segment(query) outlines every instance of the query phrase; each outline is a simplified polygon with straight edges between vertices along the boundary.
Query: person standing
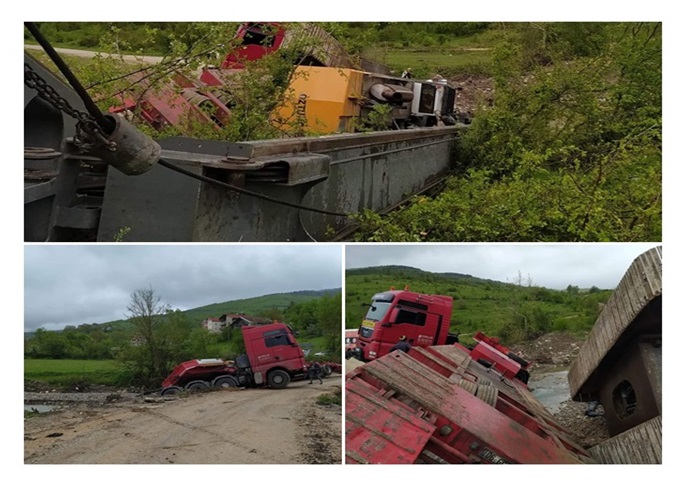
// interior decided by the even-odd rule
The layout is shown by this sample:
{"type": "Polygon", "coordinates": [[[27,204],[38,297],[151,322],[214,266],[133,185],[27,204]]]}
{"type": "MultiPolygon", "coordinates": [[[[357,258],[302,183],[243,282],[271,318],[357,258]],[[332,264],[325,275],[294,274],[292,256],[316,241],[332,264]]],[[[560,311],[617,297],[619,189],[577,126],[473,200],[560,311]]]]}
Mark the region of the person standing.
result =
{"type": "Polygon", "coordinates": [[[319,379],[320,384],[323,384],[322,377],[322,371],[321,367],[318,362],[313,362],[308,370],[309,385],[313,383],[313,379],[319,379]]]}
{"type": "Polygon", "coordinates": [[[397,350],[399,350],[406,353],[411,349],[411,345],[410,344],[407,340],[406,336],[402,335],[403,336],[400,336],[399,342],[393,346],[390,350],[391,352],[397,350]]]}

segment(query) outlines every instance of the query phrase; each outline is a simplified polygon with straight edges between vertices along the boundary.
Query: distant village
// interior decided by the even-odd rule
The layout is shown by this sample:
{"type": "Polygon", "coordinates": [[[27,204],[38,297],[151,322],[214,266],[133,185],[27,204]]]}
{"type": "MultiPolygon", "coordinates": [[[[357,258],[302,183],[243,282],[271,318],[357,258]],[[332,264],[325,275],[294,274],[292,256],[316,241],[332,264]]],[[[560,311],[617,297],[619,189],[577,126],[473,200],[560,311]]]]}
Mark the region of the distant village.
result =
{"type": "Polygon", "coordinates": [[[238,313],[240,314],[224,314],[217,318],[210,317],[203,320],[202,325],[203,328],[212,333],[220,333],[225,328],[238,328],[249,325],[258,325],[269,324],[273,322],[271,319],[260,317],[251,316],[238,313]]]}

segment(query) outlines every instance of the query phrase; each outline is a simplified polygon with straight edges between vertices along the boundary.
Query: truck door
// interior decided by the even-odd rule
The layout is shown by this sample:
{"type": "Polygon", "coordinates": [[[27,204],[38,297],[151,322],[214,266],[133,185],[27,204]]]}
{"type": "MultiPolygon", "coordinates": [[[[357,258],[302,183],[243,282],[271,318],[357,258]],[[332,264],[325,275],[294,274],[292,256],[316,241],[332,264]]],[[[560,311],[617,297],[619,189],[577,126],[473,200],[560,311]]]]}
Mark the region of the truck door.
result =
{"type": "Polygon", "coordinates": [[[438,342],[441,327],[443,324],[441,315],[429,311],[427,306],[412,302],[405,302],[401,300],[393,311],[391,316],[390,329],[387,329],[388,336],[386,336],[382,345],[381,354],[386,354],[392,346],[396,344],[401,336],[406,336],[411,345],[422,347],[438,344],[444,344],[438,342]]]}
{"type": "Polygon", "coordinates": [[[288,370],[301,370],[304,365],[304,356],[302,350],[289,332],[285,329],[273,329],[260,332],[260,339],[253,341],[252,366],[254,372],[265,372],[276,366],[284,368],[288,370]]]}

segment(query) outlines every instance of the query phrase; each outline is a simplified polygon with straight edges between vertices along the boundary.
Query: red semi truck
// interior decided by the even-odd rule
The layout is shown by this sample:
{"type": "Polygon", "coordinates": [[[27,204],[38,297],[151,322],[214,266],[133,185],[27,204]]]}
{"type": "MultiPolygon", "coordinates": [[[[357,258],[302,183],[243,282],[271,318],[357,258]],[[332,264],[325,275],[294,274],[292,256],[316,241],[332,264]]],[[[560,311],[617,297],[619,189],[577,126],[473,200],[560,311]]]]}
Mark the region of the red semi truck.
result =
{"type": "Polygon", "coordinates": [[[215,387],[259,386],[266,385],[272,388],[285,388],[292,380],[305,378],[308,368],[303,351],[296,340],[291,327],[281,322],[257,326],[245,326],[241,328],[246,349],[246,353],[237,357],[234,361],[226,361],[219,359],[196,359],[179,364],[162,383],[162,395],[173,394],[183,390],[199,391],[215,387]]]}
{"type": "MultiPolygon", "coordinates": [[[[356,347],[346,350],[346,357],[368,362],[388,354],[403,335],[412,347],[424,347],[451,344],[459,345],[458,336],[449,332],[454,298],[450,296],[423,294],[406,290],[391,290],[373,295],[369,309],[359,328],[356,347]]],[[[504,377],[510,379],[516,378],[524,383],[528,382],[529,374],[526,369],[530,364],[499,343],[498,338],[489,337],[480,332],[473,337],[476,343],[467,347],[469,353],[473,360],[504,377]]]]}

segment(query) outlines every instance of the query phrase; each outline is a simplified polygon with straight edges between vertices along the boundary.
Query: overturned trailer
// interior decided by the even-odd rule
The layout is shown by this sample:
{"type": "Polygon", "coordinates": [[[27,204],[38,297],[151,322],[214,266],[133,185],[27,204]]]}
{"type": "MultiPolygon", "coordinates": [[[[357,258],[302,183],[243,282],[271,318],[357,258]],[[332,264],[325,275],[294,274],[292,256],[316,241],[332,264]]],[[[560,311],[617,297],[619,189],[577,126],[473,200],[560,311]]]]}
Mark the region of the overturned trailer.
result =
{"type": "Polygon", "coordinates": [[[455,344],[411,349],[408,354],[396,351],[356,368],[346,376],[346,464],[574,464],[594,462],[592,458],[533,396],[526,384],[479,363],[463,345],[455,344]]]}

